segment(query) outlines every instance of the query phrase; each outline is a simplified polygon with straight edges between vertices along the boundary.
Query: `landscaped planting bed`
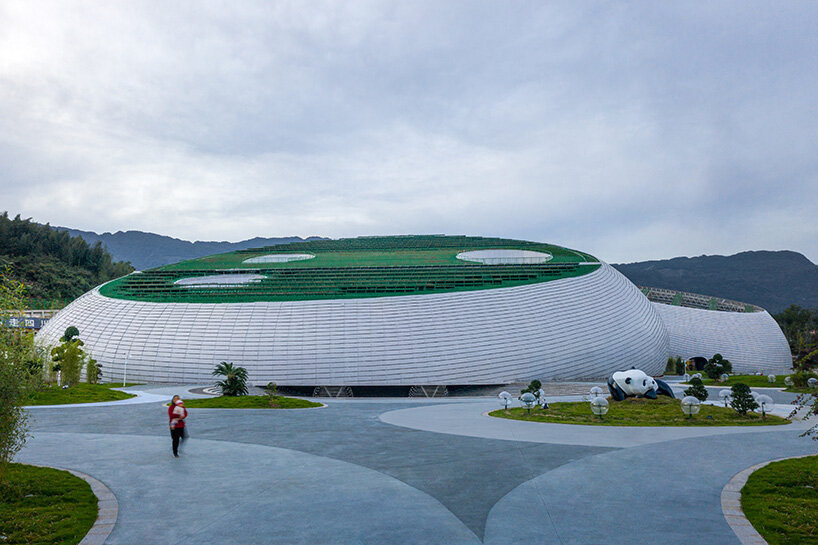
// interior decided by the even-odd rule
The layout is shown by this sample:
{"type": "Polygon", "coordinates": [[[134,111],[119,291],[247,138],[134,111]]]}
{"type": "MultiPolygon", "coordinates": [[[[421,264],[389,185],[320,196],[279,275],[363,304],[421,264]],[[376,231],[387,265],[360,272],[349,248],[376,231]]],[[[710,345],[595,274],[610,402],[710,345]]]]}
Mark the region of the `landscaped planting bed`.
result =
{"type": "Polygon", "coordinates": [[[5,478],[0,481],[0,544],[52,545],[73,545],[79,543],[92,526],[97,516],[97,499],[87,482],[65,471],[19,464],[9,464],[5,478]]]}
{"type": "Polygon", "coordinates": [[[786,460],[772,463],[752,473],[741,492],[741,505],[745,515],[770,545],[802,545],[818,543],[818,456],[786,460]]]}
{"type": "Polygon", "coordinates": [[[538,422],[591,425],[624,426],[731,426],[754,425],[781,425],[791,423],[786,419],[768,414],[764,420],[760,413],[749,413],[743,417],[731,408],[702,404],[699,414],[689,417],[682,413],[679,400],[661,396],[655,400],[644,398],[628,398],[620,402],[609,399],[609,412],[601,418],[592,413],[588,402],[563,402],[551,403],[548,409],[535,408],[528,413],[526,408],[501,409],[491,412],[490,416],[509,419],[538,422]]]}
{"type": "MultiPolygon", "coordinates": [[[[52,405],[115,401],[134,397],[136,395],[115,390],[111,388],[121,387],[121,383],[99,384],[78,383],[64,389],[57,386],[47,386],[32,393],[24,405],[52,405]]],[[[129,386],[137,384],[132,382],[129,386]]]]}

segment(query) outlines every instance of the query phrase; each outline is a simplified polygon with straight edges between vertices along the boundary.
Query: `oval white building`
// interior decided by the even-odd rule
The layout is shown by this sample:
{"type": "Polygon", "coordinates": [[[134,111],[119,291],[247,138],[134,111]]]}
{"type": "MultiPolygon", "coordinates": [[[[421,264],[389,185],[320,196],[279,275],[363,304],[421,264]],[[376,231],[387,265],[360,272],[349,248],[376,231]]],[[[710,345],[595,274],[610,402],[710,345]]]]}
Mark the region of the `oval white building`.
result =
{"type": "MultiPolygon", "coordinates": [[[[246,367],[251,383],[306,387],[327,386],[488,385],[527,381],[601,379],[618,370],[635,366],[654,376],[663,373],[668,355],[706,355],[721,351],[738,369],[760,366],[752,348],[731,352],[722,341],[745,343],[744,334],[702,334],[753,322],[761,352],[780,349],[778,325],[765,313],[704,312],[700,321],[696,309],[653,303],[617,270],[587,254],[547,244],[480,237],[406,236],[307,242],[212,256],[130,275],[89,291],[57,314],[38,334],[38,341],[55,345],[68,326],[77,327],[88,351],[102,364],[105,381],[127,379],[148,382],[212,383],[211,370],[222,360],[246,367]]],[[[773,370],[781,373],[782,356],[776,351],[773,370]]]]}

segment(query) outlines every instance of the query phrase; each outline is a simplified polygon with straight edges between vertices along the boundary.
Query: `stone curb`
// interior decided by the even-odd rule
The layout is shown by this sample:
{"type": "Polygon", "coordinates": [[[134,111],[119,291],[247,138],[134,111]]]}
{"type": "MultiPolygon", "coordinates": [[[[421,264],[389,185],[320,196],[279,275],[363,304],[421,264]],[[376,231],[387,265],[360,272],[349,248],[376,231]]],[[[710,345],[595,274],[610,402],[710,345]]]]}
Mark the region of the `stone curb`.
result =
{"type": "Polygon", "coordinates": [[[769,545],[767,541],[758,533],[744,514],[741,508],[741,490],[753,472],[772,463],[785,460],[814,456],[815,454],[804,455],[777,459],[753,465],[735,474],[723,489],[721,495],[721,504],[724,516],[726,521],[743,545],[769,545]]]}
{"type": "Polygon", "coordinates": [[[69,469],[64,470],[86,481],[91,487],[92,491],[98,499],[98,516],[92,527],[78,545],[103,545],[107,538],[114,528],[118,515],[118,502],[112,491],[103,483],[95,478],[81,472],[69,469]]]}

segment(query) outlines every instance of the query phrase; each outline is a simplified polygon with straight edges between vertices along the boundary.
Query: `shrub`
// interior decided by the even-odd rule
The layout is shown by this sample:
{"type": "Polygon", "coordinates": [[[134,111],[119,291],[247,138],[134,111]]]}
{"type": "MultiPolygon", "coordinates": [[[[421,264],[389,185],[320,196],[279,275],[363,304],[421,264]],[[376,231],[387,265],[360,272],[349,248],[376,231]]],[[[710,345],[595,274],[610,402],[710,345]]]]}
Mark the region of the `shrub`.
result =
{"type": "Polygon", "coordinates": [[[713,380],[717,380],[721,375],[726,373],[728,374],[732,373],[732,365],[730,361],[723,358],[721,354],[716,354],[711,358],[709,359],[703,370],[706,375],[713,380]]]}
{"type": "Polygon", "coordinates": [[[53,362],[59,366],[62,375],[62,382],[69,385],[79,382],[82,365],[85,360],[86,356],[85,352],[80,348],[85,344],[78,338],[66,339],[58,346],[52,349],[51,353],[53,362]]]}
{"type": "Polygon", "coordinates": [[[679,355],[675,357],[669,357],[666,364],[665,374],[670,375],[683,375],[685,370],[685,363],[679,355]]]}
{"type": "Polygon", "coordinates": [[[801,388],[807,387],[809,378],[818,378],[818,374],[803,371],[799,371],[791,375],[793,386],[801,388]]]}
{"type": "Polygon", "coordinates": [[[246,369],[239,366],[234,366],[234,363],[221,362],[216,367],[212,373],[213,376],[220,376],[225,377],[224,380],[218,381],[217,385],[221,390],[223,396],[238,396],[248,394],[246,383],[248,377],[246,369]]]}
{"type": "Polygon", "coordinates": [[[270,408],[279,406],[275,398],[278,396],[277,385],[275,382],[269,382],[266,387],[266,393],[268,401],[270,408]]]}
{"type": "Polygon", "coordinates": [[[102,375],[102,370],[101,372],[102,365],[98,364],[96,360],[89,356],[86,360],[86,379],[89,384],[98,384],[99,380],[102,375]]]}
{"type": "Polygon", "coordinates": [[[692,396],[696,398],[700,401],[705,401],[708,397],[708,392],[700,378],[693,378],[689,381],[690,387],[685,390],[684,393],[685,396],[692,396]]]}
{"type": "Polygon", "coordinates": [[[759,407],[758,404],[752,396],[750,387],[743,383],[737,383],[731,387],[731,397],[730,406],[740,414],[743,416],[747,414],[747,412],[755,410],[759,407]]]}

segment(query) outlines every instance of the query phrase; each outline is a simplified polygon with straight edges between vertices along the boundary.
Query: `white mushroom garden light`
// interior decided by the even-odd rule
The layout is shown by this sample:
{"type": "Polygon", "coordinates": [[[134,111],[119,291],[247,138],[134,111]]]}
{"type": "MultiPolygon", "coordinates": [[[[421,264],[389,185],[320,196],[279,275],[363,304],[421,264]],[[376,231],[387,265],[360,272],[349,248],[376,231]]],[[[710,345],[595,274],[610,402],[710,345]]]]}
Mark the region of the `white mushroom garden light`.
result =
{"type": "Polygon", "coordinates": [[[602,417],[608,412],[609,408],[609,403],[607,399],[601,396],[593,398],[590,402],[590,408],[593,414],[598,415],[601,421],[602,417]]]}
{"type": "Polygon", "coordinates": [[[766,412],[770,411],[774,406],[774,402],[772,398],[767,395],[763,394],[758,396],[756,400],[762,413],[762,419],[766,419],[766,412]]]}
{"type": "Polygon", "coordinates": [[[531,392],[526,392],[519,398],[525,408],[527,409],[529,415],[531,409],[536,403],[536,397],[531,392]]]}
{"type": "Polygon", "coordinates": [[[692,418],[692,416],[700,411],[701,406],[701,402],[698,398],[691,396],[687,396],[682,399],[681,404],[681,408],[684,414],[688,415],[689,418],[692,418]]]}

